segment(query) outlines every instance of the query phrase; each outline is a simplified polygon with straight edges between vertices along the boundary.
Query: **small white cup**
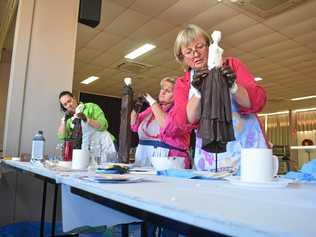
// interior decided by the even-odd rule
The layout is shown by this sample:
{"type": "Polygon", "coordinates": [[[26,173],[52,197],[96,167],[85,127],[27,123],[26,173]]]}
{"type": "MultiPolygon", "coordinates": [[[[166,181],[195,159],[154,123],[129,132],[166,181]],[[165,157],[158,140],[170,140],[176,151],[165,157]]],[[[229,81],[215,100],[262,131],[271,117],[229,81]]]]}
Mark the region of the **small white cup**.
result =
{"type": "Polygon", "coordinates": [[[89,150],[75,149],[73,149],[72,164],[72,169],[87,169],[89,164],[89,150]]]}
{"type": "Polygon", "coordinates": [[[247,182],[269,182],[277,175],[278,171],[278,158],[272,155],[272,150],[265,148],[249,148],[241,150],[241,180],[247,182]]]}

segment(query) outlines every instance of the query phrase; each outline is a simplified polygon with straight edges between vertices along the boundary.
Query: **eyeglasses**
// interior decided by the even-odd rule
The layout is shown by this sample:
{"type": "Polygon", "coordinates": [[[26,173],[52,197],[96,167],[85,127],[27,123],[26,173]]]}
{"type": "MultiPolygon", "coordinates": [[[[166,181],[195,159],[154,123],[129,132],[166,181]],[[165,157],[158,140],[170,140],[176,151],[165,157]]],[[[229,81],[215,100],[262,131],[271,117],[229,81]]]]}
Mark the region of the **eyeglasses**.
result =
{"type": "Polygon", "coordinates": [[[192,48],[188,48],[184,49],[182,53],[184,57],[191,58],[193,57],[195,52],[197,52],[201,53],[201,51],[203,51],[207,46],[207,44],[203,43],[199,43],[192,48]]]}

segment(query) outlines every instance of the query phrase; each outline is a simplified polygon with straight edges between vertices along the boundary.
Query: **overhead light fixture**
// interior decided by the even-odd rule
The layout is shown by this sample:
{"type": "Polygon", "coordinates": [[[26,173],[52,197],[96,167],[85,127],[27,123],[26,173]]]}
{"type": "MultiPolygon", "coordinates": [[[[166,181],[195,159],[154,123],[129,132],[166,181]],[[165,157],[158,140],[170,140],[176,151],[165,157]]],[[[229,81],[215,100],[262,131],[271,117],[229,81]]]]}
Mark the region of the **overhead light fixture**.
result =
{"type": "Polygon", "coordinates": [[[316,110],[315,106],[314,108],[313,108],[299,109],[293,111],[296,112],[303,112],[316,110]]]}
{"type": "Polygon", "coordinates": [[[254,80],[256,81],[260,81],[264,79],[260,77],[259,77],[255,77],[254,80]]]}
{"type": "Polygon", "coordinates": [[[100,78],[96,76],[91,76],[87,78],[84,80],[80,82],[83,84],[89,84],[98,79],[100,78]]]}
{"type": "Polygon", "coordinates": [[[134,59],[142,55],[155,48],[156,48],[156,46],[151,44],[150,44],[147,43],[142,46],[136,49],[130,53],[126,55],[125,54],[125,58],[132,59],[134,59]]]}
{"type": "Polygon", "coordinates": [[[267,113],[258,114],[258,116],[267,116],[274,115],[287,114],[290,112],[288,111],[279,111],[281,112],[267,113]]]}
{"type": "Polygon", "coordinates": [[[316,98],[316,95],[314,95],[310,96],[300,97],[290,99],[290,100],[295,101],[309,99],[316,98]]]}

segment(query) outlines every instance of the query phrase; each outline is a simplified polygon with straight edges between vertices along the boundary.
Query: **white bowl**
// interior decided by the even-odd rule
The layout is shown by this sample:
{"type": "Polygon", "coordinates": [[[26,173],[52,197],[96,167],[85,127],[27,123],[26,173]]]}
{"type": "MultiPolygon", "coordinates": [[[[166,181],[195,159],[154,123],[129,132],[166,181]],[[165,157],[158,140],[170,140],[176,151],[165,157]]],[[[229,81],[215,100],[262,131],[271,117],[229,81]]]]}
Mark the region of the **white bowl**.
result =
{"type": "Polygon", "coordinates": [[[184,169],[185,166],[183,157],[150,157],[151,163],[155,170],[160,171],[158,170],[175,169],[184,169]]]}
{"type": "Polygon", "coordinates": [[[71,169],[72,167],[72,161],[58,161],[58,166],[65,168],[67,168],[71,169]]]}

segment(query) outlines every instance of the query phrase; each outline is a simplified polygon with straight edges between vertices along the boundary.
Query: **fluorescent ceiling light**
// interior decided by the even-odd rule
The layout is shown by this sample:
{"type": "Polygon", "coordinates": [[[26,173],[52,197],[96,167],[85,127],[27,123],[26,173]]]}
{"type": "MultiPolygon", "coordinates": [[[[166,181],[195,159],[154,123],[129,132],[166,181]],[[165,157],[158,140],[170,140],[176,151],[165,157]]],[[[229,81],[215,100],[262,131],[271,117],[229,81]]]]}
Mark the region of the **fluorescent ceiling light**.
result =
{"type": "Polygon", "coordinates": [[[151,44],[144,44],[144,45],[138,48],[130,53],[126,55],[125,54],[125,58],[132,59],[134,59],[138,57],[155,48],[156,48],[156,46],[151,44]]]}
{"type": "Polygon", "coordinates": [[[96,76],[91,76],[86,79],[80,82],[83,84],[89,84],[98,79],[100,78],[96,76]]]}
{"type": "Polygon", "coordinates": [[[309,96],[301,97],[293,98],[290,100],[295,101],[302,100],[316,98],[316,95],[311,95],[313,96],[309,96]]]}
{"type": "Polygon", "coordinates": [[[290,112],[288,111],[279,111],[281,112],[267,113],[258,114],[258,116],[265,116],[274,115],[287,114],[290,112]]]}
{"type": "Polygon", "coordinates": [[[259,77],[255,77],[254,80],[256,81],[260,81],[264,79],[260,77],[259,77]]]}
{"type": "Polygon", "coordinates": [[[296,112],[303,112],[316,110],[315,106],[314,108],[313,108],[299,109],[293,111],[296,112]]]}

